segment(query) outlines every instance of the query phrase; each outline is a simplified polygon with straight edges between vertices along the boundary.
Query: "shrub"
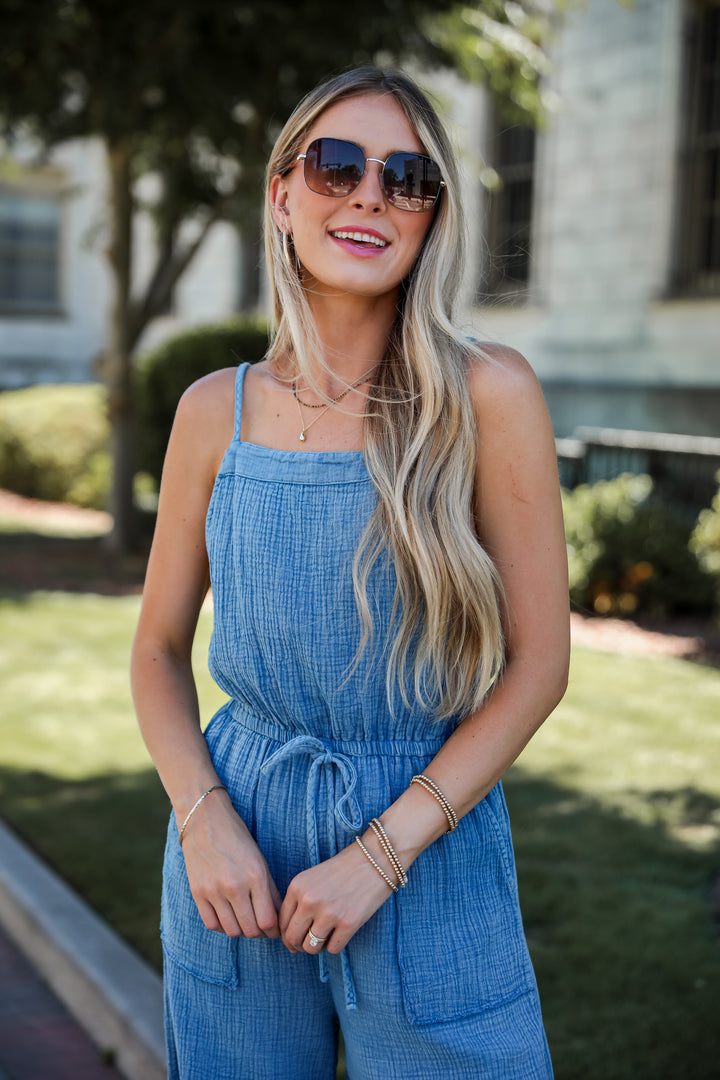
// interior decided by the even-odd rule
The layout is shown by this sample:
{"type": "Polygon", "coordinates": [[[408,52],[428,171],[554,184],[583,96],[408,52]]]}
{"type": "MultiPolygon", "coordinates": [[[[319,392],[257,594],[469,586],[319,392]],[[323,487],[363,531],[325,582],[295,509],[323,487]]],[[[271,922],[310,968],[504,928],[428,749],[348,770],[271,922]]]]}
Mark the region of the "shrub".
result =
{"type": "Polygon", "coordinates": [[[159,481],[167,443],[179,399],[190,384],[210,372],[246,361],[256,362],[262,359],[268,347],[268,328],[265,322],[256,318],[235,318],[223,324],[197,328],[170,339],[139,359],[136,366],[134,388],[139,438],[139,466],[159,481]]]}
{"type": "Polygon", "coordinates": [[[111,474],[110,458],[106,448],[108,433],[104,389],[98,384],[66,384],[62,385],[41,385],[0,394],[0,486],[25,496],[46,500],[69,502],[79,506],[101,508],[105,505],[111,474]]]}
{"type": "Polygon", "coordinates": [[[653,495],[653,485],[650,477],[625,474],[613,480],[578,486],[572,493],[563,493],[571,598],[575,604],[601,613],[632,614],[640,611],[662,615],[693,611],[709,611],[712,605],[711,579],[689,547],[691,527],[668,506],[653,495]]]}
{"type": "MultiPolygon", "coordinates": [[[[720,487],[712,500],[711,507],[701,511],[696,525],[690,540],[690,548],[696,556],[702,568],[713,578],[715,586],[716,612],[720,616],[720,487]]],[[[720,485],[720,470],[715,478],[720,485]]]]}

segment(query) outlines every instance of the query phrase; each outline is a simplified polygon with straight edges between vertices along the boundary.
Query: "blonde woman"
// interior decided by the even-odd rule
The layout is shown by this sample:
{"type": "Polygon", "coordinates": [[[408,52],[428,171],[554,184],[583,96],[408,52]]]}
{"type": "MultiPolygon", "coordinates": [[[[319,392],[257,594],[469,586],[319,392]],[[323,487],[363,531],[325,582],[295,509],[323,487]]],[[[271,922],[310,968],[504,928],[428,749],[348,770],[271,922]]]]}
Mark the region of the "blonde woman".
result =
{"type": "Polygon", "coordinates": [[[267,171],[266,248],[278,332],[264,362],[219,372],[190,387],[180,404],[166,459],[157,526],[133,657],[133,686],[141,729],[174,808],[166,848],[162,913],[169,1076],[186,1080],[329,1080],[334,1076],[338,1025],[344,1033],[349,1079],[547,1080],[552,1074],[533,974],[522,931],[509,826],[499,780],[564,693],[568,661],[567,577],[553,438],[538,384],[522,357],[507,348],[470,342],[450,321],[462,266],[462,231],[457,168],[441,123],[425,96],[404,76],[363,68],[330,80],[301,102],[277,140],[267,171]],[[199,609],[211,582],[215,606],[210,669],[229,699],[202,734],[189,657],[199,609]]]}

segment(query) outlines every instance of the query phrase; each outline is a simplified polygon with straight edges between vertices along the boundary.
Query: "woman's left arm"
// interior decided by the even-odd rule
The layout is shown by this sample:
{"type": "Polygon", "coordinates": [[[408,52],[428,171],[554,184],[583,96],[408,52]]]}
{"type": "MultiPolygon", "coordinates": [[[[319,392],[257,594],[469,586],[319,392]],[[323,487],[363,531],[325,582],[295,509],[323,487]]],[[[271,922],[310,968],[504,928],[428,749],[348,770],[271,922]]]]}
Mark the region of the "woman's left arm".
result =
{"type": "MultiPolygon", "coordinates": [[[[528,363],[515,351],[494,346],[474,363],[469,381],[478,427],[478,454],[475,491],[477,528],[481,541],[494,560],[504,585],[505,670],[481,708],[464,719],[424,771],[444,793],[460,818],[473,808],[497,783],[562,697],[567,684],[569,656],[569,608],[566,552],[553,432],[539,385],[528,363]]],[[[337,953],[368,917],[390,892],[355,844],[335,857],[297,877],[288,891],[280,921],[285,941],[301,948],[297,935],[303,914],[315,906],[300,888],[296,897],[292,886],[312,886],[313,901],[319,902],[326,886],[338,893],[331,907],[344,907],[341,932],[334,931],[328,949],[337,953]],[[359,875],[363,875],[369,890],[362,904],[359,875]]],[[[382,822],[403,865],[408,868],[419,854],[447,829],[447,819],[438,802],[419,785],[411,785],[382,815],[382,822]]],[[[369,831],[362,839],[381,865],[386,863],[374,834],[369,831]]]]}

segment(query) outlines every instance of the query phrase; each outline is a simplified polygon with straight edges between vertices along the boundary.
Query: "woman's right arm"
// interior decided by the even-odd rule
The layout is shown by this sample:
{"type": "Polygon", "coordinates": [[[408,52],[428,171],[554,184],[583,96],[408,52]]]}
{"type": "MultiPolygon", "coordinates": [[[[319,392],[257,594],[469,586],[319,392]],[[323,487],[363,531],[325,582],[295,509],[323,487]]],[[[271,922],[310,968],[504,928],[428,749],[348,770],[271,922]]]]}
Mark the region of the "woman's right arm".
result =
{"type": "MultiPolygon", "coordinates": [[[[202,732],[191,662],[192,645],[200,609],[210,583],[204,532],[207,507],[223,453],[232,438],[234,405],[234,370],[219,372],[191,386],[179,404],[164,464],[156,528],[149,560],[140,617],[132,651],[131,676],[133,695],[141,732],[170,799],[179,827],[198,798],[219,781],[202,732]]],[[[236,814],[225,791],[215,791],[196,808],[185,832],[183,847],[191,890],[206,928],[233,935],[279,937],[277,911],[282,901],[265,861],[242,819],[236,814]]]]}

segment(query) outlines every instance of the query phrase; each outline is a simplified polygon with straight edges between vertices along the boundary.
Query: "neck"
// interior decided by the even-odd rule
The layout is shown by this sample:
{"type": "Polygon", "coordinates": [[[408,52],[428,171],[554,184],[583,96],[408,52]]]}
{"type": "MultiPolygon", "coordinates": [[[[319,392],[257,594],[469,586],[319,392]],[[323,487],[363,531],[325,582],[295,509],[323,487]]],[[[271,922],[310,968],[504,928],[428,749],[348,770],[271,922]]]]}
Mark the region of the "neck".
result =
{"type": "MultiPolygon", "coordinates": [[[[324,351],[325,363],[346,383],[351,383],[378,365],[385,355],[388,339],[397,311],[397,292],[380,297],[364,297],[350,294],[326,296],[310,291],[310,304],[324,351]]],[[[331,376],[318,364],[316,373],[319,384],[329,393],[335,388],[331,376]]]]}

